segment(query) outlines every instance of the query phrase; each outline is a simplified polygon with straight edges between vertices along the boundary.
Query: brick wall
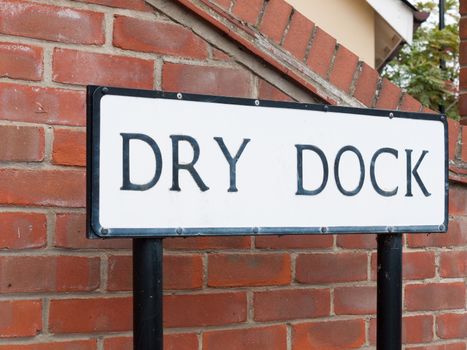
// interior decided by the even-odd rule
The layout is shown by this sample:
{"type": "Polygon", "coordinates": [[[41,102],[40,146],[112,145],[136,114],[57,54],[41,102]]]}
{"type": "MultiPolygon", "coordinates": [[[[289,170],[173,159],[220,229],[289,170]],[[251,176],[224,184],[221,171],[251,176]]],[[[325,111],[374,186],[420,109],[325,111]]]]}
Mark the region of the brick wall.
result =
{"type": "MultiPolygon", "coordinates": [[[[251,66],[222,48],[231,45],[232,37],[218,43],[196,35],[185,23],[176,23],[163,7],[154,9],[142,0],[41,0],[33,1],[3,0],[0,4],[0,183],[0,350],[131,350],[131,244],[130,240],[90,241],[85,239],[85,84],[94,84],[283,100],[297,99],[294,88],[279,90],[276,86],[288,87],[291,83],[317,100],[327,99],[322,87],[307,83],[291,73],[286,77],[253,69],[267,61],[283,74],[284,70],[258,51],[250,55],[251,66]]],[[[375,348],[375,262],[376,248],[374,235],[348,235],[344,236],[214,237],[164,240],[165,342],[167,350],[283,350],[375,348]]],[[[450,229],[447,235],[406,235],[404,247],[404,341],[407,349],[454,350],[467,349],[467,190],[465,183],[466,142],[460,124],[450,123],[450,160],[451,172],[450,229]]],[[[279,1],[218,1],[217,5],[229,10],[222,14],[251,22],[246,29],[261,31],[277,48],[282,47],[322,78],[322,83],[332,85],[343,94],[371,106],[419,110],[421,105],[379,76],[326,33],[279,1]],[[294,41],[283,33],[294,36],[307,39],[294,41]],[[270,18],[277,19],[277,25],[272,25],[270,18]]],[[[206,24],[205,20],[194,16],[191,20],[206,24]]]]}

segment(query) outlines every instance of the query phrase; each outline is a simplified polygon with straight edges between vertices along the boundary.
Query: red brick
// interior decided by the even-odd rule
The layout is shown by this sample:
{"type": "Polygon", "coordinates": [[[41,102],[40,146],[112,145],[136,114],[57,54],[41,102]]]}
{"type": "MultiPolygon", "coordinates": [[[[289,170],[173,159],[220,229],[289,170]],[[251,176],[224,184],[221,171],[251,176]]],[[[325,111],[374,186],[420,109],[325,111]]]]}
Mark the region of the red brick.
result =
{"type": "Polygon", "coordinates": [[[164,327],[198,327],[222,325],[241,323],[246,321],[247,313],[247,301],[245,293],[237,293],[207,294],[172,295],[164,297],[164,327]]]}
{"type": "Polygon", "coordinates": [[[435,277],[435,256],[434,252],[407,252],[403,254],[403,278],[406,280],[411,280],[432,278],[435,277]]]}
{"type": "Polygon", "coordinates": [[[420,311],[456,309],[465,307],[465,302],[466,292],[464,283],[429,283],[425,284],[409,285],[405,286],[405,309],[409,311],[420,311]]]}
{"type": "Polygon", "coordinates": [[[85,93],[81,91],[25,86],[13,84],[0,83],[0,118],[4,120],[31,122],[50,124],[71,125],[85,125],[86,105],[85,93]]]}
{"type": "Polygon", "coordinates": [[[256,237],[255,244],[257,248],[264,249],[304,249],[317,248],[319,249],[332,248],[333,242],[333,237],[330,235],[285,235],[283,236],[261,236],[256,237]]]}
{"type": "Polygon", "coordinates": [[[52,160],[54,164],[81,166],[86,166],[86,134],[84,131],[80,131],[64,129],[55,129],[54,134],[53,149],[52,160]]]}
{"type": "Polygon", "coordinates": [[[441,252],[440,261],[439,274],[443,277],[467,277],[467,251],[450,251],[448,252],[441,252]]]}
{"type": "Polygon", "coordinates": [[[331,62],[331,60],[334,54],[336,44],[336,40],[326,32],[319,28],[317,28],[315,36],[313,40],[310,52],[307,60],[307,64],[310,68],[323,77],[326,78],[331,62]]]}
{"type": "Polygon", "coordinates": [[[335,288],[334,293],[334,309],[336,314],[352,315],[367,314],[372,314],[376,313],[376,287],[356,286],[354,287],[343,287],[335,288]]]}
{"type": "Polygon", "coordinates": [[[456,157],[456,150],[458,143],[460,128],[459,124],[458,122],[451,119],[448,119],[448,124],[449,146],[449,159],[453,161],[456,157]]]}
{"type": "Polygon", "coordinates": [[[131,337],[111,337],[113,338],[108,338],[104,339],[104,350],[129,350],[133,349],[133,338],[131,337]]]}
{"type": "Polygon", "coordinates": [[[448,343],[450,344],[430,345],[411,347],[406,347],[406,350],[466,350],[466,344],[464,343],[448,343]]]}
{"type": "Polygon", "coordinates": [[[184,334],[164,334],[164,344],[163,348],[166,350],[198,350],[198,338],[196,334],[192,333],[186,333],[184,334]]]}
{"type": "Polygon", "coordinates": [[[0,249],[19,249],[40,248],[45,246],[47,239],[47,234],[46,227],[47,223],[46,216],[43,214],[16,212],[6,212],[4,213],[0,213],[0,249]]]}
{"type": "Polygon", "coordinates": [[[201,59],[208,58],[207,43],[196,35],[189,29],[173,23],[145,20],[122,16],[116,16],[114,22],[113,45],[120,48],[137,51],[201,59]]]}
{"type": "Polygon", "coordinates": [[[299,350],[306,349],[313,350],[318,350],[326,349],[331,350],[360,348],[365,342],[365,320],[355,319],[354,320],[338,321],[333,321],[315,322],[293,325],[292,334],[292,350],[299,350]]]}
{"type": "Polygon", "coordinates": [[[393,110],[397,108],[402,93],[401,89],[394,84],[389,81],[388,79],[384,78],[382,84],[381,90],[376,104],[376,108],[385,109],[389,109],[393,110]]]}
{"type": "Polygon", "coordinates": [[[467,277],[467,251],[450,251],[446,252],[440,252],[440,265],[439,270],[440,276],[444,278],[467,277]]]}
{"type": "Polygon", "coordinates": [[[270,0],[266,2],[266,6],[260,27],[261,33],[270,39],[276,42],[276,43],[280,43],[284,32],[289,22],[290,17],[292,8],[288,3],[282,0],[270,0]]]}
{"type": "Polygon", "coordinates": [[[458,338],[463,339],[467,338],[467,316],[466,312],[461,314],[444,314],[437,317],[437,328],[436,332],[439,337],[443,339],[447,339],[458,338]]]}
{"type": "Polygon", "coordinates": [[[463,162],[467,162],[467,127],[465,126],[463,127],[462,128],[462,135],[461,154],[461,158],[463,162]]]}
{"type": "Polygon", "coordinates": [[[283,47],[299,60],[302,61],[305,56],[307,47],[310,40],[312,31],[314,27],[314,23],[297,11],[294,11],[291,20],[289,28],[283,44],[283,47]]]}
{"type": "Polygon", "coordinates": [[[280,101],[292,102],[293,100],[292,98],[274,86],[263,80],[260,80],[258,90],[259,88],[259,99],[269,100],[280,101]]]}
{"type": "Polygon", "coordinates": [[[41,80],[43,75],[43,52],[42,48],[23,44],[0,42],[0,77],[6,77],[14,79],[21,79],[37,81],[41,80]]]}
{"type": "Polygon", "coordinates": [[[361,281],[367,279],[367,255],[364,253],[349,253],[321,254],[318,253],[314,254],[302,254],[297,257],[296,264],[296,279],[298,283],[319,284],[342,282],[361,281]]]}
{"type": "Polygon", "coordinates": [[[461,90],[465,90],[467,87],[467,69],[466,67],[462,67],[460,68],[459,83],[460,81],[459,86],[461,90]]]}
{"type": "Polygon", "coordinates": [[[241,20],[245,21],[250,24],[255,25],[262,8],[264,0],[237,0],[234,5],[232,12],[235,16],[239,17],[241,20]]]}
{"type": "Polygon", "coordinates": [[[467,186],[459,186],[451,184],[449,188],[449,215],[458,215],[462,216],[467,215],[467,186]]]}
{"type": "Polygon", "coordinates": [[[433,315],[417,315],[415,316],[407,316],[403,318],[403,344],[428,343],[433,340],[433,315]]]}
{"type": "Polygon", "coordinates": [[[327,289],[292,289],[285,290],[258,292],[254,293],[254,319],[261,322],[268,321],[301,319],[306,318],[313,318],[329,316],[330,312],[330,291],[327,289]]]}
{"type": "Polygon", "coordinates": [[[463,15],[467,14],[467,2],[464,0],[460,0],[460,5],[459,12],[462,16],[463,15]]]}
{"type": "Polygon", "coordinates": [[[279,285],[285,285],[291,282],[290,255],[286,254],[214,254],[209,256],[208,264],[208,285],[212,287],[254,286],[279,285]]]}
{"type": "Polygon", "coordinates": [[[231,4],[231,0],[210,0],[213,2],[224,9],[229,9],[231,4]]]}
{"type": "Polygon", "coordinates": [[[56,215],[56,229],[54,246],[59,248],[80,249],[130,249],[132,245],[131,239],[112,239],[104,240],[100,239],[96,240],[91,240],[86,238],[86,218],[84,214],[70,213],[62,213],[56,215]]]}
{"type": "Polygon", "coordinates": [[[2,140],[2,146],[0,149],[0,161],[41,161],[44,159],[45,147],[45,142],[44,129],[40,127],[19,126],[9,125],[0,125],[0,140],[2,140]]]}
{"type": "Polygon", "coordinates": [[[231,59],[229,55],[222,51],[213,47],[212,50],[212,57],[214,60],[223,61],[230,61],[231,59]]]}
{"type": "Polygon", "coordinates": [[[0,169],[0,203],[4,204],[33,205],[66,207],[85,207],[85,172],[73,170],[68,171],[56,170],[31,170],[9,169],[0,169]]]}
{"type": "Polygon", "coordinates": [[[146,12],[153,12],[155,9],[143,0],[77,0],[77,1],[101,5],[110,7],[119,8],[129,9],[134,10],[146,12]]]}
{"type": "Polygon", "coordinates": [[[81,10],[70,8],[47,5],[15,0],[15,1],[4,0],[0,5],[0,17],[2,20],[0,23],[0,33],[11,35],[15,35],[47,40],[68,43],[91,44],[100,45],[104,43],[103,21],[104,17],[102,13],[81,10]]]}
{"type": "MultiPolygon", "coordinates": [[[[198,350],[198,339],[196,334],[192,333],[175,333],[173,334],[164,334],[164,344],[163,346],[164,350],[198,350]]],[[[111,338],[104,339],[104,350],[129,350],[133,349],[133,337],[113,337],[111,338]]]]}
{"type": "Polygon", "coordinates": [[[146,60],[132,57],[127,57],[56,48],[53,57],[53,81],[63,83],[83,85],[106,85],[133,88],[152,89],[154,78],[154,62],[150,60],[146,60]]]}
{"type": "Polygon", "coordinates": [[[358,62],[358,57],[353,53],[343,46],[339,45],[333,67],[329,78],[330,82],[338,88],[348,93],[350,89],[357,66],[358,62]]]}
{"type": "Polygon", "coordinates": [[[205,237],[174,238],[165,238],[163,242],[164,249],[173,250],[215,250],[238,249],[249,249],[251,246],[251,238],[247,236],[216,237],[205,236],[205,237]]]}
{"type": "Polygon", "coordinates": [[[259,328],[254,328],[216,331],[212,331],[204,333],[203,338],[203,349],[208,350],[216,350],[220,349],[227,350],[272,350],[287,350],[287,336],[286,327],[282,325],[259,328]]]}
{"type": "MultiPolygon", "coordinates": [[[[168,290],[175,289],[200,289],[202,286],[203,273],[202,260],[200,256],[196,255],[165,255],[163,263],[163,287],[168,290]]],[[[128,291],[132,290],[132,256],[109,256],[108,279],[108,290],[113,291],[128,291]]]]}
{"type": "Polygon", "coordinates": [[[0,273],[0,293],[44,292],[92,291],[99,287],[100,273],[100,258],[94,258],[67,256],[5,256],[0,258],[0,266],[2,266],[0,273]]]}
{"type": "MultiPolygon", "coordinates": [[[[461,116],[461,117],[467,115],[467,93],[462,93],[462,91],[459,95],[459,101],[458,103],[459,113],[461,116]]],[[[466,51],[467,49],[467,43],[466,41],[465,45],[466,51]]],[[[467,61],[467,54],[465,56],[467,61]]],[[[463,47],[462,45],[461,48],[463,47]]]]}
{"type": "MultiPolygon", "coordinates": [[[[402,343],[405,344],[428,343],[433,340],[433,325],[434,321],[432,315],[417,315],[415,316],[407,316],[403,317],[402,322],[402,343]]],[[[371,345],[376,345],[376,319],[370,319],[369,340],[371,345]]]]}
{"type": "Polygon", "coordinates": [[[373,107],[373,100],[376,92],[377,84],[379,79],[379,75],[377,71],[365,63],[363,63],[362,68],[360,75],[357,80],[354,95],[355,99],[356,98],[363,103],[368,107],[373,107]]]}
{"type": "Polygon", "coordinates": [[[348,249],[376,249],[377,247],[376,235],[372,234],[348,234],[350,235],[344,234],[346,235],[337,235],[337,246],[348,249]]]}
{"type": "MultiPolygon", "coordinates": [[[[467,65],[467,43],[466,41],[462,41],[460,42],[459,51],[459,63],[462,67],[463,66],[467,65]]],[[[465,24],[465,19],[464,21],[464,26],[465,24]]]]}
{"type": "Polygon", "coordinates": [[[400,106],[400,110],[408,112],[418,112],[420,111],[422,107],[421,103],[414,98],[410,95],[406,93],[405,93],[402,99],[402,101],[400,106]]]}
{"type": "Polygon", "coordinates": [[[109,332],[128,331],[132,329],[132,302],[131,298],[123,297],[118,298],[102,298],[51,300],[50,304],[49,319],[49,331],[54,334],[74,333],[109,332]]]}
{"type": "Polygon", "coordinates": [[[0,350],[96,350],[97,348],[96,340],[77,340],[75,341],[65,341],[40,343],[15,345],[11,344],[7,345],[0,345],[0,350]]]}
{"type": "Polygon", "coordinates": [[[463,218],[456,218],[449,222],[448,231],[447,233],[421,234],[417,234],[407,235],[407,242],[408,246],[413,248],[438,247],[453,247],[467,244],[467,219],[463,218]]]}
{"type": "Polygon", "coordinates": [[[163,90],[176,91],[217,95],[221,95],[237,97],[251,97],[251,74],[245,70],[239,68],[199,66],[183,64],[165,63],[163,67],[162,76],[162,86],[163,90]]]}
{"type": "Polygon", "coordinates": [[[23,337],[34,336],[42,330],[42,304],[40,300],[10,300],[8,301],[0,301],[0,315],[3,315],[0,319],[0,338],[23,337]]]}

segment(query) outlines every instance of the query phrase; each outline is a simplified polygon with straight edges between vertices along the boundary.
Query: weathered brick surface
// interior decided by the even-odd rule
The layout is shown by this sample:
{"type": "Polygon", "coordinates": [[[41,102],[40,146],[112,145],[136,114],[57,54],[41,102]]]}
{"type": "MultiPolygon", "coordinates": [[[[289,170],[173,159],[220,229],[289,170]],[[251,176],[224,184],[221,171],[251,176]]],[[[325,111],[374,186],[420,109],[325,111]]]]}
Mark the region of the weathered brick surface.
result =
{"type": "Polygon", "coordinates": [[[84,131],[69,130],[63,129],[54,129],[54,137],[52,159],[53,163],[64,165],[85,166],[86,162],[86,135],[84,131]]]}
{"type": "Polygon", "coordinates": [[[6,125],[0,125],[0,140],[4,140],[0,149],[0,161],[43,161],[45,150],[45,133],[43,128],[37,127],[6,125]]]}
{"type": "Polygon", "coordinates": [[[154,73],[154,61],[131,57],[92,53],[83,51],[64,49],[55,49],[53,57],[53,80],[57,82],[70,84],[85,85],[89,84],[148,89],[153,89],[154,73]]]}
{"type": "Polygon", "coordinates": [[[5,83],[0,83],[0,100],[1,104],[0,113],[0,118],[3,120],[29,122],[50,124],[69,125],[76,126],[85,124],[85,94],[81,91],[63,89],[36,87],[5,83]]]}
{"type": "Polygon", "coordinates": [[[114,22],[113,45],[125,49],[143,52],[148,52],[185,57],[204,59],[208,57],[207,44],[203,40],[198,37],[189,29],[176,24],[164,22],[143,20],[124,16],[117,16],[114,22]],[[149,37],[148,33],[155,33],[149,37]]]}
{"type": "Polygon", "coordinates": [[[252,349],[265,350],[272,349],[283,350],[287,349],[286,331],[285,326],[269,326],[271,327],[242,329],[223,331],[214,331],[203,334],[203,349],[210,350],[220,349],[221,348],[227,350],[245,350],[252,349]]]}
{"type": "Polygon", "coordinates": [[[329,79],[332,84],[345,92],[349,92],[358,62],[358,57],[353,53],[349,50],[343,46],[339,46],[334,63],[329,79]]]}
{"type": "Polygon", "coordinates": [[[45,206],[52,206],[85,207],[85,194],[83,191],[85,184],[85,175],[83,171],[70,170],[66,171],[60,170],[34,170],[12,169],[0,169],[0,203],[5,204],[23,205],[28,206],[34,205],[45,206]]]}
{"type": "Polygon", "coordinates": [[[303,60],[305,56],[306,50],[314,27],[314,23],[309,20],[303,15],[299,12],[295,11],[291,19],[290,26],[284,41],[283,47],[299,60],[303,60]]]}
{"type": "Polygon", "coordinates": [[[3,213],[0,213],[0,249],[19,249],[40,248],[45,246],[47,239],[47,220],[45,214],[22,212],[7,212],[3,213]]]}
{"type": "Polygon", "coordinates": [[[122,297],[112,297],[110,298],[97,298],[75,299],[52,300],[50,303],[50,309],[48,322],[50,332],[54,334],[81,333],[108,332],[128,331],[132,329],[132,303],[130,298],[122,297]]]}
{"type": "Polygon", "coordinates": [[[0,302],[0,313],[2,316],[0,323],[0,338],[31,337],[41,332],[42,328],[42,302],[39,300],[4,300],[0,302]]]}
{"type": "Polygon", "coordinates": [[[290,256],[285,254],[217,254],[209,256],[208,281],[208,286],[219,287],[248,286],[279,285],[289,284],[291,280],[290,261],[290,256]]]}
{"type": "Polygon", "coordinates": [[[41,48],[29,45],[4,42],[0,42],[0,76],[15,79],[20,79],[38,81],[42,79],[43,73],[43,51],[41,48]]]}
{"type": "Polygon", "coordinates": [[[296,266],[296,279],[298,283],[315,284],[322,284],[340,282],[362,281],[367,279],[367,255],[362,253],[339,253],[330,255],[328,254],[318,254],[302,254],[297,257],[296,266]]]}
{"type": "Polygon", "coordinates": [[[260,292],[254,293],[254,309],[255,313],[254,318],[257,321],[274,321],[322,317],[329,316],[331,302],[330,291],[325,289],[292,289],[290,290],[285,290],[265,292],[260,292]]]}
{"type": "Polygon", "coordinates": [[[333,57],[336,44],[336,40],[327,33],[321,29],[317,28],[314,39],[313,39],[310,53],[308,57],[307,63],[310,68],[323,77],[326,77],[328,71],[330,66],[332,57],[333,57]]]}
{"type": "Polygon", "coordinates": [[[356,319],[345,321],[319,321],[294,325],[292,331],[292,350],[309,349],[349,349],[360,348],[365,342],[365,323],[363,319],[356,319]]]}
{"type": "Polygon", "coordinates": [[[245,70],[238,68],[211,67],[183,64],[166,63],[163,67],[162,76],[162,86],[164,90],[179,92],[187,92],[240,97],[251,97],[251,75],[245,70]]]}
{"type": "MultiPolygon", "coordinates": [[[[86,85],[94,84],[287,101],[308,94],[310,99],[334,104],[343,102],[327,95],[326,83],[369,106],[417,112],[422,105],[387,81],[380,81],[380,75],[328,34],[282,0],[173,0],[168,7],[154,8],[143,0],[0,0],[0,247],[0,350],[132,350],[132,239],[86,240],[85,192],[86,120],[86,85]],[[306,77],[314,72],[324,78],[322,87],[306,77]],[[211,26],[220,36],[205,35],[202,29],[211,26]],[[237,59],[241,56],[257,61],[251,66],[237,59]],[[174,17],[167,11],[180,5],[184,5],[174,17]],[[256,73],[258,64],[265,66],[256,73]]],[[[376,235],[356,235],[201,237],[164,239],[163,281],[164,291],[164,348],[170,350],[279,350],[375,348],[376,338],[375,299],[376,235]]],[[[410,350],[466,350],[466,271],[467,223],[466,188],[461,173],[467,159],[467,128],[449,121],[451,173],[450,192],[450,222],[448,234],[405,234],[404,259],[404,303],[403,340],[410,350]]],[[[465,83],[466,46],[461,42],[462,87],[465,83]]],[[[461,90],[460,113],[467,116],[467,95],[461,90]]],[[[465,16],[461,21],[461,35],[465,37],[465,16]]],[[[461,12],[466,13],[467,0],[461,0],[461,12]]],[[[171,171],[169,159],[164,170],[171,171]]]]}
{"type": "Polygon", "coordinates": [[[2,2],[0,9],[0,16],[2,20],[0,23],[0,33],[11,35],[15,35],[60,42],[69,43],[100,45],[104,43],[104,38],[103,23],[104,17],[102,13],[79,10],[67,7],[52,6],[34,3],[26,1],[9,1],[7,0],[2,2]]]}
{"type": "Polygon", "coordinates": [[[2,267],[0,273],[0,293],[19,293],[42,292],[66,292],[91,291],[99,288],[100,272],[100,258],[94,258],[67,256],[55,256],[51,257],[41,256],[8,256],[4,257],[0,257],[0,264],[2,267]]]}

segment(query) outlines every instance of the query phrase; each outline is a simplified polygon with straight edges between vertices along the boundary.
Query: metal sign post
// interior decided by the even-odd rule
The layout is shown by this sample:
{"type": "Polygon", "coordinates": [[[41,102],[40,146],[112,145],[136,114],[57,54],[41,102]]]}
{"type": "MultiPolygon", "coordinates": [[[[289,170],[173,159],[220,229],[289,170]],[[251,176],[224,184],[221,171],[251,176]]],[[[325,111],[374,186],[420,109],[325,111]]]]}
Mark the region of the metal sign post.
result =
{"type": "Polygon", "coordinates": [[[447,122],[445,117],[429,114],[267,101],[104,87],[88,87],[87,217],[89,238],[134,238],[134,334],[135,350],[161,350],[163,346],[162,325],[162,239],[168,237],[294,234],[378,233],[377,350],[401,350],[402,284],[402,233],[446,232],[448,221],[448,191],[447,122]]]}
{"type": "Polygon", "coordinates": [[[395,234],[379,235],[377,238],[377,350],[400,350],[402,346],[402,242],[402,233],[395,234]]]}
{"type": "Polygon", "coordinates": [[[134,350],[163,350],[163,262],[162,239],[158,238],[139,238],[133,240],[133,304],[134,320],[133,324],[134,334],[134,350]]]}

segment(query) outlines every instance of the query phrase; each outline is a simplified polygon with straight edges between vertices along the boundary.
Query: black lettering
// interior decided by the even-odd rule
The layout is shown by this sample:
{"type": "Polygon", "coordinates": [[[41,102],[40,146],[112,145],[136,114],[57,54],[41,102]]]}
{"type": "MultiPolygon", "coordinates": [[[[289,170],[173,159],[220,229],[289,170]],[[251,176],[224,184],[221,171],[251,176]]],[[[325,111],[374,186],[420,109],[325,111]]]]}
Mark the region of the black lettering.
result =
{"type": "Polygon", "coordinates": [[[328,178],[328,165],[326,157],[323,151],[319,148],[313,145],[294,145],[297,149],[297,190],[296,195],[310,195],[308,196],[316,195],[322,192],[327,184],[328,178]],[[311,190],[304,189],[303,184],[303,150],[309,150],[315,152],[319,157],[322,163],[323,167],[323,179],[321,185],[317,189],[311,190]]]}
{"type": "Polygon", "coordinates": [[[121,190],[144,191],[149,189],[156,185],[156,184],[160,178],[162,170],[162,158],[160,150],[156,142],[151,138],[147,135],[143,134],[131,133],[121,133],[123,140],[123,152],[122,150],[123,157],[122,168],[123,182],[121,190]],[[139,140],[144,142],[150,146],[154,154],[156,163],[156,168],[155,173],[152,179],[148,183],[144,184],[135,184],[131,182],[130,177],[130,154],[129,150],[130,140],[139,140]]]}
{"type": "Polygon", "coordinates": [[[360,152],[356,147],[348,145],[340,149],[336,156],[334,167],[334,172],[336,184],[340,192],[346,196],[354,196],[359,193],[362,188],[364,183],[365,173],[365,168],[363,158],[360,152]],[[360,169],[360,176],[359,183],[355,189],[351,191],[345,190],[342,186],[340,181],[339,170],[339,165],[341,157],[347,151],[352,152],[357,155],[359,161],[360,169]]]}
{"type": "Polygon", "coordinates": [[[199,145],[193,137],[184,135],[171,135],[172,143],[172,187],[169,189],[172,191],[181,191],[179,184],[179,171],[184,170],[188,171],[195,181],[202,192],[206,191],[210,188],[205,185],[198,173],[195,169],[194,166],[198,160],[200,155],[200,150],[199,145]],[[193,149],[194,155],[192,161],[186,164],[179,164],[179,142],[184,141],[189,143],[193,149]]]}
{"type": "Polygon", "coordinates": [[[413,197],[412,190],[412,176],[413,176],[421,189],[423,193],[426,197],[431,196],[431,193],[429,193],[422,181],[418,173],[418,169],[425,156],[429,153],[426,149],[423,151],[415,166],[412,171],[412,154],[413,150],[409,149],[406,149],[407,161],[407,190],[406,197],[413,197]]]}
{"type": "Polygon", "coordinates": [[[378,184],[376,180],[375,170],[375,166],[377,158],[383,153],[388,153],[394,155],[395,158],[398,159],[398,151],[392,148],[382,148],[378,150],[377,150],[373,156],[371,160],[370,171],[371,182],[373,186],[377,193],[381,195],[381,196],[388,197],[396,195],[398,191],[398,187],[390,191],[386,191],[382,189],[381,188],[378,184]]]}
{"type": "Polygon", "coordinates": [[[232,157],[223,140],[221,137],[214,137],[214,139],[218,144],[221,149],[224,156],[229,164],[230,172],[230,186],[227,192],[237,192],[238,190],[236,186],[236,165],[239,159],[250,139],[244,139],[235,157],[232,157]]]}

